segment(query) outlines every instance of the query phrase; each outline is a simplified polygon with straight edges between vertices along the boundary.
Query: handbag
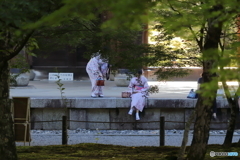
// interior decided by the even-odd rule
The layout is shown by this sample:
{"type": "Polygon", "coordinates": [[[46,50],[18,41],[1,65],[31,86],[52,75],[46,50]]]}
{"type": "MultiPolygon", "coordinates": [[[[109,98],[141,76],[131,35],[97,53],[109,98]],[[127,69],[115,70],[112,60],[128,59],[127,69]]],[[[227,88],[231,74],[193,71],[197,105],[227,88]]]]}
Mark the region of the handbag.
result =
{"type": "Polygon", "coordinates": [[[100,78],[99,77],[96,81],[96,86],[104,86],[104,80],[100,78]]]}
{"type": "Polygon", "coordinates": [[[122,98],[131,98],[131,92],[125,92],[127,91],[123,92],[122,93],[122,98]]]}
{"type": "Polygon", "coordinates": [[[191,89],[187,97],[188,98],[194,98],[192,99],[197,98],[197,93],[192,89],[191,89]]]}

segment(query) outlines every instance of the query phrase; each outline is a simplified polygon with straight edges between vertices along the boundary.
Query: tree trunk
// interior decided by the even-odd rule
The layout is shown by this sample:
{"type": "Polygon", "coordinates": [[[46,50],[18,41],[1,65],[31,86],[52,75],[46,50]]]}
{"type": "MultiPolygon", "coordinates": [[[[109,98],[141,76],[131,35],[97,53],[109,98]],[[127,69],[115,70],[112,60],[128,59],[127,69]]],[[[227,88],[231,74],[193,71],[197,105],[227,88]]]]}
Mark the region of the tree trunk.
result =
{"type": "Polygon", "coordinates": [[[195,109],[194,110],[191,114],[185,126],[184,134],[183,137],[182,144],[179,151],[178,158],[177,160],[183,160],[185,159],[185,155],[183,154],[185,154],[186,146],[188,142],[188,137],[190,128],[193,121],[195,117],[196,112],[195,109]]]}
{"type": "Polygon", "coordinates": [[[188,153],[188,159],[190,160],[194,159],[195,160],[203,160],[205,156],[206,152],[209,135],[209,130],[212,113],[211,108],[212,110],[212,104],[206,103],[208,104],[203,103],[207,101],[211,103],[213,100],[209,98],[210,99],[206,99],[206,97],[202,98],[204,97],[199,96],[198,101],[196,107],[196,119],[194,127],[194,132],[192,142],[190,149],[188,153]]]}
{"type": "MultiPolygon", "coordinates": [[[[215,100],[218,86],[218,80],[215,78],[216,74],[211,72],[215,69],[216,71],[219,64],[217,64],[219,56],[218,53],[218,44],[220,41],[220,37],[222,30],[222,24],[219,20],[221,15],[210,18],[207,20],[208,28],[206,34],[205,43],[203,47],[203,83],[200,88],[200,93],[196,107],[196,118],[194,128],[194,132],[191,146],[187,156],[188,160],[203,160],[207,151],[207,147],[209,136],[210,125],[213,105],[215,100]],[[205,87],[206,84],[212,87],[205,87]]],[[[209,10],[209,14],[218,11],[220,11],[224,8],[220,5],[216,5],[209,10]]]]}
{"type": "MultiPolygon", "coordinates": [[[[230,94],[228,87],[226,83],[226,81],[222,82],[223,84],[224,90],[226,94],[229,106],[230,106],[231,112],[230,120],[229,122],[227,131],[223,145],[225,147],[230,147],[232,143],[233,134],[235,129],[236,121],[238,110],[238,97],[239,96],[235,95],[233,100],[232,101],[232,96],[230,94]]],[[[237,93],[239,92],[240,88],[239,86],[238,89],[237,93]]]]}
{"type": "Polygon", "coordinates": [[[17,160],[17,155],[15,141],[15,137],[13,129],[13,121],[11,111],[11,103],[9,99],[9,68],[8,61],[2,62],[4,61],[0,61],[0,159],[3,160],[17,160]]]}
{"type": "Polygon", "coordinates": [[[225,147],[230,147],[232,143],[233,134],[235,129],[236,122],[236,118],[237,114],[235,113],[239,112],[237,110],[238,108],[236,104],[229,105],[231,106],[231,115],[230,120],[229,122],[227,131],[223,145],[225,147]]]}

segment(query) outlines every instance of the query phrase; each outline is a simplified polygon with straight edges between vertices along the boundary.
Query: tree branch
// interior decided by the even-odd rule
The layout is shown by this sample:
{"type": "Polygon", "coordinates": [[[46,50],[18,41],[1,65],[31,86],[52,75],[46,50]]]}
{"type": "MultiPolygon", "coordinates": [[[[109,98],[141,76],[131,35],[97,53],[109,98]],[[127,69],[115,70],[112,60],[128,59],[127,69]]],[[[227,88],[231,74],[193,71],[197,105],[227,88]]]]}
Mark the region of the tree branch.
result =
{"type": "Polygon", "coordinates": [[[200,40],[198,40],[198,38],[193,30],[191,26],[188,27],[195,39],[200,49],[201,44],[200,46],[200,40]]]}
{"type": "MultiPolygon", "coordinates": [[[[222,55],[221,55],[222,57],[224,52],[225,46],[225,37],[223,38],[223,42],[222,44],[220,38],[219,41],[219,45],[221,49],[222,53],[221,51],[222,55]]],[[[226,32],[227,31],[224,31],[224,36],[226,32]]]]}
{"type": "Polygon", "coordinates": [[[92,32],[94,31],[88,27],[83,23],[79,23],[78,21],[70,20],[74,23],[76,23],[81,25],[89,31],[92,32]]]}
{"type": "Polygon", "coordinates": [[[178,14],[182,16],[182,14],[172,6],[169,0],[168,1],[169,7],[174,11],[178,13],[178,14]]]}
{"type": "Polygon", "coordinates": [[[34,30],[31,31],[31,32],[27,34],[25,38],[22,40],[20,44],[18,44],[15,48],[17,49],[12,50],[14,51],[9,54],[11,55],[6,56],[3,61],[7,61],[11,59],[19,53],[26,44],[27,43],[29,39],[32,35],[34,32],[34,30]]]}

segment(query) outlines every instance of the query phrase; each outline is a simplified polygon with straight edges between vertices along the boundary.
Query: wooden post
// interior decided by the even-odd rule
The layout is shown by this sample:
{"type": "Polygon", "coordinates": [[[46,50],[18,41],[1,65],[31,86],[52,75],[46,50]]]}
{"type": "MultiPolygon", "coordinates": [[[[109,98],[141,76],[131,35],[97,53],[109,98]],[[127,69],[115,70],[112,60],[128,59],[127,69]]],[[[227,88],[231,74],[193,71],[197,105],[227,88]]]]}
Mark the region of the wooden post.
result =
{"type": "Polygon", "coordinates": [[[165,144],[165,117],[161,116],[163,117],[160,117],[160,130],[159,135],[160,137],[159,136],[160,142],[160,146],[164,146],[165,144]]]}
{"type": "Polygon", "coordinates": [[[67,145],[68,140],[67,129],[67,116],[62,116],[62,145],[67,145]]]}
{"type": "Polygon", "coordinates": [[[16,142],[24,142],[24,146],[25,146],[25,142],[29,142],[29,147],[30,145],[31,140],[30,129],[30,98],[28,97],[12,97],[13,102],[12,105],[12,109],[14,125],[15,139],[16,142]]]}

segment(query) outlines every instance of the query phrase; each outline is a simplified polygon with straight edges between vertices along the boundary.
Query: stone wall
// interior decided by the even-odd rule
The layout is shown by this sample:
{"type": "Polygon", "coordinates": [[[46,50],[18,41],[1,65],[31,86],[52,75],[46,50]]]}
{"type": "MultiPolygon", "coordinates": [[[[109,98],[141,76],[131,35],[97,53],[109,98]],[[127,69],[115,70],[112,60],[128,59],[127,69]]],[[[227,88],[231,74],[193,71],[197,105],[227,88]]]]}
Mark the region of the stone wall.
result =
{"type": "MultiPolygon", "coordinates": [[[[202,68],[200,67],[186,67],[181,69],[190,70],[190,72],[187,76],[181,77],[175,77],[168,80],[169,81],[197,81],[200,76],[202,72],[202,68]]],[[[157,68],[153,68],[149,67],[147,71],[145,71],[145,76],[149,79],[147,80],[156,81],[157,79],[156,75],[153,74],[157,71],[157,68]]]]}
{"type": "MultiPolygon", "coordinates": [[[[159,129],[159,120],[161,116],[165,116],[165,121],[174,121],[172,122],[166,122],[165,125],[166,129],[184,129],[184,125],[193,110],[197,100],[195,99],[157,99],[151,98],[146,101],[146,107],[143,112],[140,113],[141,120],[136,122],[134,115],[131,116],[127,114],[130,104],[130,98],[98,98],[94,99],[90,98],[68,98],[69,102],[67,108],[63,107],[61,99],[51,98],[46,99],[44,98],[31,98],[31,129],[37,129],[50,130],[61,129],[61,121],[62,117],[66,112],[69,119],[69,129],[75,129],[79,128],[86,129],[111,129],[118,130],[125,129],[123,130],[142,129],[159,129]],[[97,121],[102,123],[91,123],[91,121],[97,121]],[[40,122],[42,121],[49,121],[47,122],[40,122]],[[49,122],[51,121],[58,121],[56,122],[49,122]]],[[[218,106],[218,113],[217,111],[218,120],[212,121],[211,125],[211,129],[227,129],[227,123],[225,123],[228,119],[230,115],[230,110],[225,99],[217,100],[218,106]]],[[[240,128],[240,118],[238,118],[237,128],[240,128]]]]}

